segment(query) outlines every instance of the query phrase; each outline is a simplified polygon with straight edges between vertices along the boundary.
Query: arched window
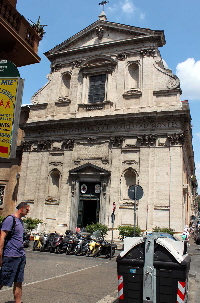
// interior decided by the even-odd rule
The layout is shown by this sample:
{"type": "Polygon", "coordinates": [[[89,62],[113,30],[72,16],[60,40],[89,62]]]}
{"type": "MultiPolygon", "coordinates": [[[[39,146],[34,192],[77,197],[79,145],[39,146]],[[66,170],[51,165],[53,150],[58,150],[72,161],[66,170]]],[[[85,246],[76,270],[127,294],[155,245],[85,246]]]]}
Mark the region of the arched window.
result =
{"type": "Polygon", "coordinates": [[[125,200],[129,200],[130,198],[128,196],[128,190],[131,185],[135,185],[137,181],[136,178],[136,173],[133,169],[129,168],[131,169],[126,170],[122,178],[122,199],[125,200]]]}
{"type": "Polygon", "coordinates": [[[49,197],[58,198],[59,196],[59,192],[60,178],[60,174],[59,170],[55,169],[51,171],[49,177],[49,188],[48,195],[49,197]]]}

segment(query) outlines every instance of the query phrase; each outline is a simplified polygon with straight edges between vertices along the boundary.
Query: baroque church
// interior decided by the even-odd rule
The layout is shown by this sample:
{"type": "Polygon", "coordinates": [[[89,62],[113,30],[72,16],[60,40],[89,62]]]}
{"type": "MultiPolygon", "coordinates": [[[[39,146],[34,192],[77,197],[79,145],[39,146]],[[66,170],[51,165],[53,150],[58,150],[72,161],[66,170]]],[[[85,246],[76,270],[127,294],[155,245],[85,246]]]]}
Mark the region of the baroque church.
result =
{"type": "Polygon", "coordinates": [[[28,201],[31,205],[31,217],[43,220],[46,231],[63,231],[67,229],[83,228],[88,224],[99,222],[112,228],[111,216],[115,202],[116,208],[115,212],[114,231],[120,225],[134,225],[134,201],[129,198],[128,190],[131,185],[140,185],[143,190],[143,197],[136,202],[136,223],[144,232],[157,226],[171,228],[178,232],[182,231],[184,225],[189,223],[190,217],[194,210],[196,189],[194,159],[193,154],[190,109],[187,101],[180,102],[181,91],[179,79],[174,75],[160,55],[159,48],[165,45],[164,31],[136,27],[107,21],[104,10],[97,21],[87,27],[45,53],[51,64],[51,72],[47,77],[49,82],[33,95],[28,121],[20,127],[25,132],[18,195],[18,201],[28,201]]]}

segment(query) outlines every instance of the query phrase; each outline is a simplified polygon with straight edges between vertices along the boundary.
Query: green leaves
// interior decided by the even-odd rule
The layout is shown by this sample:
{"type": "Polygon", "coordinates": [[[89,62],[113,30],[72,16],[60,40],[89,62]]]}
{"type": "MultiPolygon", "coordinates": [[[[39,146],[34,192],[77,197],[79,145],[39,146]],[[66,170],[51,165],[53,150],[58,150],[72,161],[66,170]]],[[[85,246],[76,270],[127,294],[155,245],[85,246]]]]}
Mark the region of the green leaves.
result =
{"type": "Polygon", "coordinates": [[[30,231],[31,231],[37,227],[39,223],[43,223],[43,221],[39,219],[35,218],[36,219],[33,219],[29,217],[24,219],[23,218],[24,225],[25,223],[25,228],[30,231]]]}
{"type": "Polygon", "coordinates": [[[88,224],[85,228],[85,231],[92,234],[93,232],[98,230],[102,232],[100,233],[104,236],[106,235],[108,231],[108,227],[105,225],[98,223],[93,223],[89,225],[88,224]]]}
{"type": "Polygon", "coordinates": [[[158,232],[167,233],[172,235],[176,232],[172,229],[170,228],[162,228],[155,226],[157,227],[153,228],[153,232],[158,232]]]}
{"type": "MultiPolygon", "coordinates": [[[[119,237],[122,241],[125,237],[133,237],[134,235],[134,227],[132,226],[118,226],[119,233],[119,237]]],[[[137,226],[135,228],[135,236],[138,237],[139,237],[141,233],[141,229],[137,226]]]]}

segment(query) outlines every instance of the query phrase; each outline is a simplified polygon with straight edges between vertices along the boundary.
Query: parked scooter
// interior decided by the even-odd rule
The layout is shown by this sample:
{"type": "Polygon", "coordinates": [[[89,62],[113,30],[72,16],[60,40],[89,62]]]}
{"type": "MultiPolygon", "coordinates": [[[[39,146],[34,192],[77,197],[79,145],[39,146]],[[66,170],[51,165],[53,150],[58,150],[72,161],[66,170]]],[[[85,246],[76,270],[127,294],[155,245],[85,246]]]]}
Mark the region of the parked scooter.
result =
{"type": "Polygon", "coordinates": [[[30,238],[30,234],[28,232],[24,232],[23,237],[23,244],[25,248],[28,248],[29,246],[30,238]]]}
{"type": "Polygon", "coordinates": [[[74,254],[77,255],[86,255],[88,249],[88,245],[89,245],[91,239],[90,238],[91,235],[88,233],[86,233],[82,232],[84,233],[79,233],[77,236],[76,246],[75,246],[74,250],[74,254]]]}
{"type": "Polygon", "coordinates": [[[34,241],[32,250],[35,251],[36,250],[40,250],[40,249],[42,246],[41,235],[40,234],[36,234],[35,236],[34,234],[34,241]]]}
{"type": "Polygon", "coordinates": [[[65,254],[67,255],[73,253],[74,253],[74,249],[76,245],[76,239],[77,241],[76,235],[70,230],[68,230],[64,233],[66,234],[63,240],[63,252],[67,253],[65,254]]]}
{"type": "Polygon", "coordinates": [[[63,235],[59,235],[55,234],[53,241],[51,243],[50,252],[52,253],[54,252],[58,254],[62,253],[63,247],[63,235]]]}
{"type": "Polygon", "coordinates": [[[100,231],[98,230],[99,231],[94,232],[91,237],[92,239],[89,244],[89,246],[86,255],[89,256],[97,257],[98,256],[104,255],[107,257],[105,258],[110,258],[114,256],[117,246],[116,244],[112,244],[105,240],[100,231]]]}
{"type": "Polygon", "coordinates": [[[49,250],[48,245],[49,245],[50,235],[46,234],[42,235],[40,238],[40,242],[41,240],[42,246],[40,248],[40,252],[42,252],[46,250],[48,251],[49,250]]]}

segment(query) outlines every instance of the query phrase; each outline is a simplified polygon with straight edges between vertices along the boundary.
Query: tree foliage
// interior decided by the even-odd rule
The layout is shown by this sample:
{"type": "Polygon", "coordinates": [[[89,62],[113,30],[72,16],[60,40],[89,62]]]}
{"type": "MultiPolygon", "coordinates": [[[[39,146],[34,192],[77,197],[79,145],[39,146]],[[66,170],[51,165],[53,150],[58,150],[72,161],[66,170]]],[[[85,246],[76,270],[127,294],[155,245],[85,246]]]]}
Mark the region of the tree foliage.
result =
{"type": "Polygon", "coordinates": [[[43,223],[43,221],[39,219],[35,218],[35,219],[29,217],[24,219],[23,218],[24,225],[25,223],[25,228],[30,231],[31,231],[36,228],[37,228],[37,227],[39,223],[43,223]]]}
{"type": "Polygon", "coordinates": [[[175,233],[174,229],[168,228],[162,228],[155,226],[157,227],[153,228],[153,232],[158,232],[167,233],[173,235],[175,233]]]}
{"type": "Polygon", "coordinates": [[[108,227],[107,226],[100,223],[93,223],[89,225],[88,224],[85,228],[85,231],[92,234],[94,232],[98,230],[101,231],[102,235],[104,236],[106,235],[108,231],[108,227]]]}
{"type": "Polygon", "coordinates": [[[137,226],[134,228],[134,226],[118,226],[119,233],[119,237],[122,241],[125,237],[134,237],[134,231],[135,229],[135,236],[138,237],[139,237],[141,233],[141,229],[137,226]]]}

